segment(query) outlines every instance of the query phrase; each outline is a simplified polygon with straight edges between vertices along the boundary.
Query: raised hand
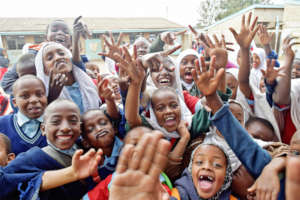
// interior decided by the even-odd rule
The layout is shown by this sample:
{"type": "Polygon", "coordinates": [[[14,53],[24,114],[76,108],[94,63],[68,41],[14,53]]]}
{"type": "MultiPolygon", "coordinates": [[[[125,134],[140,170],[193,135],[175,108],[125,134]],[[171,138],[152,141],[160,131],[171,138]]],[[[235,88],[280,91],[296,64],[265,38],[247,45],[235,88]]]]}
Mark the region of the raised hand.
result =
{"type": "Polygon", "coordinates": [[[260,41],[260,42],[262,46],[269,45],[271,43],[273,35],[274,35],[274,33],[270,34],[269,34],[265,25],[260,25],[258,26],[259,28],[257,33],[260,41]]]}
{"type": "Polygon", "coordinates": [[[146,75],[146,68],[142,65],[142,61],[139,59],[137,59],[137,53],[136,46],[134,46],[134,52],[132,57],[125,46],[124,48],[123,46],[122,51],[124,56],[119,56],[121,55],[116,53],[113,55],[115,60],[117,61],[117,65],[125,71],[129,77],[131,83],[137,85],[142,83],[146,75]]]}
{"type": "Polygon", "coordinates": [[[144,134],[138,143],[136,147],[132,145],[127,144],[123,149],[117,165],[116,173],[112,182],[109,197],[110,200],[121,200],[125,199],[130,200],[153,200],[168,199],[168,195],[164,192],[160,186],[159,175],[164,169],[166,165],[170,148],[170,143],[162,138],[162,134],[158,131],[154,131],[149,134],[144,134]]]}
{"type": "Polygon", "coordinates": [[[251,22],[252,12],[250,12],[247,19],[247,23],[245,25],[245,15],[242,16],[241,27],[239,35],[231,26],[229,29],[232,33],[236,41],[239,45],[242,48],[249,49],[252,41],[255,35],[259,28],[259,26],[256,26],[256,23],[258,19],[258,17],[255,17],[255,18],[251,25],[251,22]]]}
{"type": "Polygon", "coordinates": [[[77,17],[74,21],[73,26],[73,30],[76,38],[79,38],[80,34],[84,39],[91,38],[92,34],[88,29],[87,25],[81,20],[82,16],[77,17]]]}
{"type": "Polygon", "coordinates": [[[300,42],[292,42],[292,43],[290,42],[294,39],[296,39],[299,37],[292,37],[288,35],[283,41],[283,53],[285,56],[290,58],[293,59],[295,55],[294,51],[292,50],[292,46],[300,44],[300,42]]]}
{"type": "Polygon", "coordinates": [[[169,45],[174,45],[174,41],[175,41],[177,36],[182,35],[187,31],[185,29],[184,31],[176,32],[170,32],[168,31],[161,33],[160,37],[162,41],[169,45]]]}
{"type": "Polygon", "coordinates": [[[195,82],[198,88],[204,96],[210,96],[216,94],[217,89],[223,76],[225,72],[223,68],[220,68],[215,75],[216,65],[215,67],[216,58],[214,55],[211,59],[209,70],[207,71],[206,67],[204,67],[205,65],[204,57],[200,57],[201,66],[202,70],[200,69],[199,62],[197,59],[195,63],[196,64],[195,69],[192,70],[192,75],[195,82]]]}
{"type": "Polygon", "coordinates": [[[101,75],[98,74],[98,93],[101,99],[102,98],[106,100],[113,101],[115,100],[115,95],[112,88],[110,87],[109,80],[105,78],[102,81],[101,75]]]}
{"type": "Polygon", "coordinates": [[[48,100],[48,104],[49,104],[60,96],[60,94],[65,84],[68,80],[68,77],[64,74],[62,73],[54,74],[54,70],[51,70],[50,72],[49,89],[48,100]]]}
{"type": "MultiPolygon", "coordinates": [[[[153,65],[155,65],[162,62],[163,58],[169,55],[170,55],[176,51],[181,48],[181,45],[180,45],[171,49],[160,52],[158,52],[147,54],[142,57],[142,63],[145,67],[150,69],[151,70],[153,65]]],[[[172,72],[175,68],[174,69],[170,69],[172,72]]]]}
{"type": "Polygon", "coordinates": [[[102,153],[103,153],[101,149],[100,148],[97,152],[93,149],[90,149],[88,152],[83,155],[83,150],[77,150],[75,153],[72,158],[72,168],[76,177],[77,177],[77,180],[80,180],[88,177],[97,174],[97,171],[98,165],[101,159],[102,153]]]}
{"type": "Polygon", "coordinates": [[[226,49],[226,44],[224,35],[222,35],[222,38],[219,42],[219,40],[215,34],[213,34],[213,36],[215,43],[213,43],[209,37],[209,36],[206,35],[205,37],[208,44],[205,48],[206,53],[211,57],[214,56],[216,57],[216,67],[217,69],[221,68],[225,68],[227,64],[228,60],[228,55],[226,49]]]}
{"type": "Polygon", "coordinates": [[[278,69],[274,68],[276,60],[274,59],[268,59],[267,62],[267,69],[265,70],[261,69],[261,71],[265,78],[267,83],[271,85],[272,84],[273,84],[276,78],[280,76],[285,76],[285,74],[281,72],[285,69],[285,67],[281,67],[278,69]]]}
{"type": "Polygon", "coordinates": [[[122,41],[123,34],[121,33],[120,33],[118,38],[116,42],[113,37],[112,32],[110,32],[110,41],[109,43],[109,38],[107,36],[103,36],[104,41],[106,45],[108,48],[108,53],[98,53],[98,55],[108,57],[114,60],[115,60],[114,54],[119,54],[121,57],[122,53],[122,47],[121,49],[120,45],[122,41]]]}
{"type": "Polygon", "coordinates": [[[190,25],[188,26],[191,31],[192,32],[194,36],[198,43],[199,42],[201,41],[204,42],[205,45],[208,46],[208,44],[205,38],[205,35],[203,33],[199,33],[190,25]]]}

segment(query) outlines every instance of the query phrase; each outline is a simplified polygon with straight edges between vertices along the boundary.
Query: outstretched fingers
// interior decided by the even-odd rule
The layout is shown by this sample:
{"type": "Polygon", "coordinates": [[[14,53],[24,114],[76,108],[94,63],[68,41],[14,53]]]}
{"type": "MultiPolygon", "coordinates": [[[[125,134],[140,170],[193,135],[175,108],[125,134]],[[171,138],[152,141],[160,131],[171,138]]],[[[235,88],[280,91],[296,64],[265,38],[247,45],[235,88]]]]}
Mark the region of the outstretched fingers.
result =
{"type": "Polygon", "coordinates": [[[132,158],[133,150],[134,150],[134,146],[130,144],[126,144],[123,148],[119,158],[118,160],[118,164],[116,170],[117,173],[120,174],[125,172],[128,168],[128,166],[132,158]]]}
{"type": "MultiPolygon", "coordinates": [[[[156,149],[155,150],[155,154],[153,154],[153,163],[150,168],[148,174],[153,178],[158,178],[160,173],[165,169],[168,160],[168,156],[170,149],[170,142],[160,137],[159,140],[155,140],[157,141],[156,149]]],[[[154,131],[159,133],[161,133],[158,131],[154,131]]],[[[156,133],[151,133],[154,134],[158,134],[156,133]]]]}

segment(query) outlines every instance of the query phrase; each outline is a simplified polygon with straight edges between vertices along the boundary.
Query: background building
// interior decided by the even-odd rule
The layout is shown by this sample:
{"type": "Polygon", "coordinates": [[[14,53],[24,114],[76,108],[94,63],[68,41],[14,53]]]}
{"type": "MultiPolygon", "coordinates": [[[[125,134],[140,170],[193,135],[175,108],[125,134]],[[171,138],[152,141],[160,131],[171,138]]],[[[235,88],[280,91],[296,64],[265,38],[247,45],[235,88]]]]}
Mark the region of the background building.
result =
{"type": "MultiPolygon", "coordinates": [[[[104,43],[101,36],[108,31],[112,31],[115,38],[117,38],[120,32],[124,32],[123,42],[126,43],[132,44],[135,39],[140,36],[143,36],[151,41],[156,38],[159,33],[166,31],[180,31],[186,28],[182,26],[163,18],[83,18],[84,22],[88,25],[89,30],[93,33],[92,38],[87,40],[81,40],[81,53],[87,55],[90,60],[98,60],[101,58],[96,53],[102,52],[104,47],[104,43]]],[[[31,43],[36,44],[44,41],[46,29],[47,25],[52,22],[56,18],[0,18],[0,47],[6,48],[11,63],[15,62],[21,54],[23,45],[27,43],[31,43]]],[[[64,19],[71,29],[75,18],[64,18],[64,19]]],[[[178,42],[187,45],[187,35],[178,38],[178,42]]]]}

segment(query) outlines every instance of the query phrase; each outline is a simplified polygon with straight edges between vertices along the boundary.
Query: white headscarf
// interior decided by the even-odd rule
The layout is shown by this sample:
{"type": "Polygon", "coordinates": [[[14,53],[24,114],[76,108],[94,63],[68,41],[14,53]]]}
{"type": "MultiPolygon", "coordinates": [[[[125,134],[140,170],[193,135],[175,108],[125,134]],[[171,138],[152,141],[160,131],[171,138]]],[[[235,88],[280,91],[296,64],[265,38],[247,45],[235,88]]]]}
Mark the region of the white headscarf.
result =
{"type": "Polygon", "coordinates": [[[291,84],[291,116],[293,123],[298,131],[299,129],[300,131],[300,78],[296,78],[298,79],[292,79],[291,84]]]}
{"type": "MultiPolygon", "coordinates": [[[[88,110],[93,109],[99,108],[100,104],[101,106],[101,101],[98,95],[97,88],[88,75],[83,71],[77,67],[73,67],[72,70],[75,81],[78,82],[82,98],[82,103],[84,108],[84,112],[88,110]]],[[[70,51],[62,45],[54,42],[47,42],[45,43],[44,43],[39,51],[36,56],[35,61],[37,76],[39,78],[42,80],[45,86],[46,90],[46,94],[48,95],[49,91],[49,76],[44,73],[43,57],[44,49],[47,46],[54,45],[64,49],[67,53],[71,59],[72,55],[70,51]]],[[[72,99],[67,89],[64,86],[59,97],[62,98],[72,100],[72,99]]]]}
{"type": "Polygon", "coordinates": [[[176,60],[176,66],[177,70],[179,73],[179,77],[182,84],[189,90],[193,87],[194,83],[193,81],[191,84],[189,84],[187,83],[182,80],[181,81],[180,74],[180,65],[183,58],[189,55],[197,56],[196,57],[198,60],[200,57],[196,50],[191,49],[187,49],[187,50],[182,51],[179,55],[176,60]]]}
{"type": "MultiPolygon", "coordinates": [[[[175,67],[175,78],[173,86],[174,90],[175,89],[178,96],[180,105],[181,113],[181,120],[188,122],[190,128],[192,121],[192,114],[186,105],[184,101],[183,91],[182,88],[180,80],[179,72],[175,67]]],[[[147,119],[148,123],[155,129],[162,131],[167,138],[178,138],[180,137],[178,133],[177,132],[173,132],[171,133],[166,130],[158,124],[155,114],[152,107],[151,102],[149,107],[150,115],[150,119],[147,119]]],[[[151,98],[153,93],[153,92],[158,89],[155,85],[150,75],[147,80],[147,89],[146,89],[150,96],[151,98]]],[[[174,60],[169,56],[168,57],[175,66],[175,64],[174,60]]]]}
{"type": "Polygon", "coordinates": [[[250,82],[252,82],[252,84],[258,88],[259,88],[260,82],[262,75],[261,69],[266,70],[266,55],[264,49],[260,48],[255,48],[252,53],[252,55],[255,54],[259,57],[260,61],[259,67],[255,68],[253,66],[250,72],[250,82]]]}

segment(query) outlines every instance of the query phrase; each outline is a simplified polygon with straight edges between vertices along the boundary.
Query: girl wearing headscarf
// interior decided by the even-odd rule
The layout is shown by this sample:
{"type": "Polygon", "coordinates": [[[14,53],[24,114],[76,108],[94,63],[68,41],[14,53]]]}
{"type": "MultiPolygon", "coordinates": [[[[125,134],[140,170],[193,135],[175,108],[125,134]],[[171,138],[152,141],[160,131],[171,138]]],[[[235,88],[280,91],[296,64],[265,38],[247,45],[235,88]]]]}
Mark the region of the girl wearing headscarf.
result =
{"type": "Polygon", "coordinates": [[[41,79],[45,85],[47,97],[53,91],[57,90],[57,97],[68,99],[73,101],[77,104],[80,109],[81,113],[91,109],[99,108],[101,101],[98,95],[97,88],[88,75],[82,70],[77,67],[73,67],[71,60],[71,52],[67,48],[62,45],[58,43],[52,42],[48,42],[43,44],[36,56],[35,62],[37,77],[41,79]],[[61,80],[55,88],[53,87],[53,83],[50,83],[56,75],[60,75],[61,80]]]}
{"type": "Polygon", "coordinates": [[[180,80],[182,85],[182,89],[187,91],[193,96],[201,97],[201,94],[194,82],[191,71],[195,66],[194,61],[199,58],[198,52],[192,49],[188,49],[183,51],[179,54],[179,55],[176,60],[176,68],[180,75],[180,80]]]}
{"type": "Polygon", "coordinates": [[[222,145],[225,144],[215,140],[215,136],[212,134],[207,135],[204,140],[205,141],[201,142],[197,141],[199,145],[191,144],[197,147],[192,151],[189,164],[187,168],[183,171],[182,177],[175,182],[175,187],[172,192],[172,196],[178,199],[191,200],[197,199],[222,200],[228,200],[232,198],[231,195],[230,188],[232,181],[232,168],[230,159],[227,153],[227,149],[222,145]]]}

